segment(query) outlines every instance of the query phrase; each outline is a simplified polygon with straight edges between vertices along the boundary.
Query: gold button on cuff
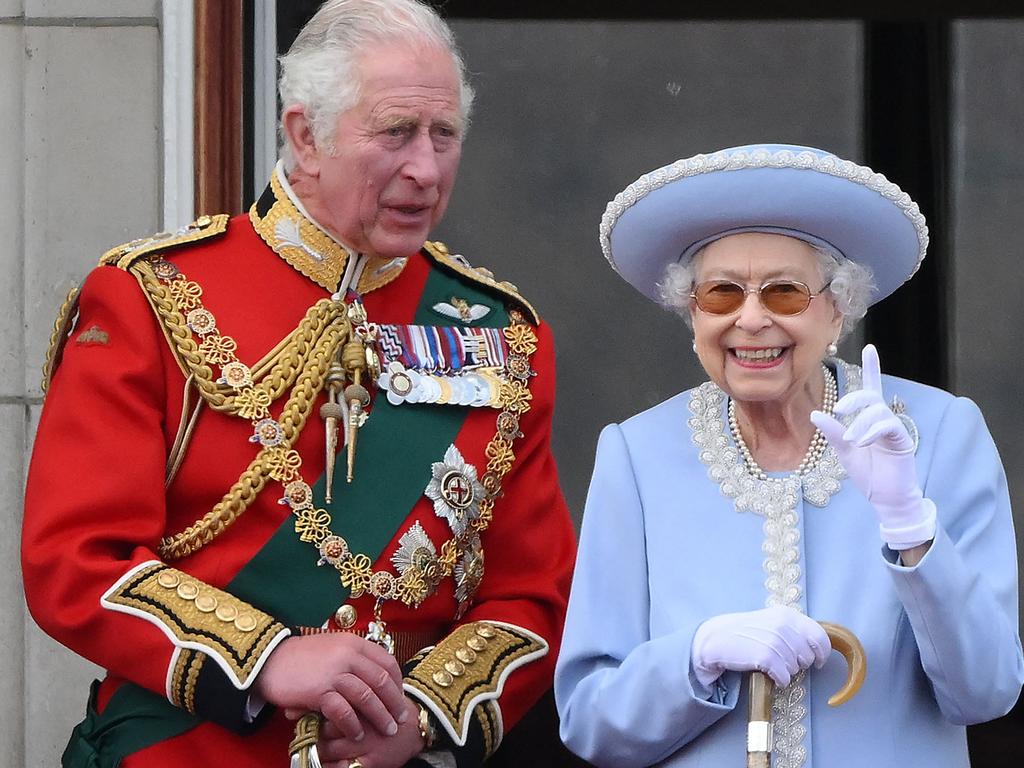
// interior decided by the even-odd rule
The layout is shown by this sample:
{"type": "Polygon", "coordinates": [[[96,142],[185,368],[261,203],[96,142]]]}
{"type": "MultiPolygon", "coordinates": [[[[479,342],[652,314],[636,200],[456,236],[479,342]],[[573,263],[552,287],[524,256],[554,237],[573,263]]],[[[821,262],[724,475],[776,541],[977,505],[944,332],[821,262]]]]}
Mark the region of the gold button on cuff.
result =
{"type": "Polygon", "coordinates": [[[465,665],[455,659],[445,662],[444,667],[451,675],[458,677],[465,673],[465,665]]]}
{"type": "Polygon", "coordinates": [[[456,658],[466,664],[471,664],[476,660],[477,656],[475,651],[467,647],[468,648],[461,648],[456,650],[455,653],[456,658]]]}
{"type": "Polygon", "coordinates": [[[433,681],[438,685],[442,687],[449,687],[453,682],[453,678],[451,674],[443,670],[435,671],[432,676],[433,681]]]}
{"type": "Polygon", "coordinates": [[[479,652],[485,650],[488,644],[484,638],[477,636],[471,636],[466,642],[467,646],[473,650],[479,652]]]}
{"type": "Polygon", "coordinates": [[[177,587],[177,593],[182,599],[189,600],[194,600],[199,594],[199,588],[195,583],[189,582],[182,582],[177,587]]]}
{"type": "Polygon", "coordinates": [[[218,602],[216,598],[210,595],[201,595],[195,599],[196,608],[201,612],[206,613],[214,612],[218,605],[218,602]]]}
{"type": "Polygon", "coordinates": [[[159,575],[157,580],[159,585],[168,589],[173,589],[177,587],[180,582],[179,575],[172,571],[162,571],[159,575]]]}
{"type": "Polygon", "coordinates": [[[496,634],[493,628],[487,625],[479,625],[475,630],[477,635],[483,638],[488,639],[494,638],[496,634]]]}
{"type": "Polygon", "coordinates": [[[215,615],[222,621],[227,622],[232,622],[237,618],[238,614],[237,608],[235,606],[228,604],[221,604],[216,607],[215,615]]]}
{"type": "Polygon", "coordinates": [[[241,614],[234,620],[234,624],[237,629],[243,632],[251,632],[257,627],[257,621],[251,614],[241,614]]]}
{"type": "Polygon", "coordinates": [[[346,604],[339,607],[335,613],[335,619],[338,625],[343,629],[350,629],[356,622],[358,617],[358,613],[354,606],[346,604]]]}

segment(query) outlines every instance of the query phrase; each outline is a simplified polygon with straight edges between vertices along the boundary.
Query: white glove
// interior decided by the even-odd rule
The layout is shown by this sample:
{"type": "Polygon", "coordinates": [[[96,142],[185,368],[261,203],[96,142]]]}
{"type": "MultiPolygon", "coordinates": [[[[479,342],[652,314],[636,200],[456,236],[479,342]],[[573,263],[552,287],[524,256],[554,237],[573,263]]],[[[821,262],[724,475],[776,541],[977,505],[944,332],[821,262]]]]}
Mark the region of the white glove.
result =
{"type": "Polygon", "coordinates": [[[874,507],[879,521],[881,538],[893,550],[909,549],[931,540],[935,535],[936,513],[934,504],[924,497],[917,480],[913,441],[903,423],[885,403],[882,392],[879,357],[875,346],[868,344],[862,351],[863,388],[849,393],[839,400],[834,409],[836,416],[843,417],[859,411],[848,428],[835,418],[819,411],[812,412],[811,420],[833,447],[852,481],[874,507]]]}
{"type": "Polygon", "coordinates": [[[808,668],[813,664],[820,669],[831,654],[830,640],[822,627],[816,622],[791,607],[777,606],[756,611],[718,615],[707,620],[696,629],[691,650],[691,664],[697,680],[708,689],[725,670],[765,672],[778,686],[785,687],[797,672],[808,668]]]}

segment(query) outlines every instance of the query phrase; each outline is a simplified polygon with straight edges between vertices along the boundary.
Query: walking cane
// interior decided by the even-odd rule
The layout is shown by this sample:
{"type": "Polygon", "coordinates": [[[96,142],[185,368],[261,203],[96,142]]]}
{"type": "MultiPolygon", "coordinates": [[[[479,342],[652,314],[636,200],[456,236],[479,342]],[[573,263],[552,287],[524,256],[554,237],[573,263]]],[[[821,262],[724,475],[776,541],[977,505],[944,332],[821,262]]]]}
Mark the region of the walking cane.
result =
{"type": "MultiPolygon", "coordinates": [[[[771,768],[772,738],[771,709],[774,684],[766,674],[756,671],[749,674],[749,709],[747,739],[747,768],[771,768]]],[[[833,648],[846,658],[848,666],[847,680],[841,689],[828,699],[829,706],[837,706],[849,700],[856,694],[863,682],[866,672],[866,656],[862,645],[855,635],[845,627],[827,622],[819,622],[829,637],[833,648]]]]}

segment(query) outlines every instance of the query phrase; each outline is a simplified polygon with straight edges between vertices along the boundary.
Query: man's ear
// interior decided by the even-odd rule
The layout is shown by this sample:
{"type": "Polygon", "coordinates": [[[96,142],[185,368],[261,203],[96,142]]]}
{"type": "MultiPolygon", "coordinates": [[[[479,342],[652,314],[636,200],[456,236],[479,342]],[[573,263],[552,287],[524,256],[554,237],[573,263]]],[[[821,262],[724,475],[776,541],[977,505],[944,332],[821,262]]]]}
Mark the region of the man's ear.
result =
{"type": "Polygon", "coordinates": [[[312,128],[302,105],[295,104],[286,108],[282,115],[282,123],[286,140],[290,145],[296,164],[306,174],[315,177],[319,176],[320,164],[320,154],[318,150],[312,128]]]}

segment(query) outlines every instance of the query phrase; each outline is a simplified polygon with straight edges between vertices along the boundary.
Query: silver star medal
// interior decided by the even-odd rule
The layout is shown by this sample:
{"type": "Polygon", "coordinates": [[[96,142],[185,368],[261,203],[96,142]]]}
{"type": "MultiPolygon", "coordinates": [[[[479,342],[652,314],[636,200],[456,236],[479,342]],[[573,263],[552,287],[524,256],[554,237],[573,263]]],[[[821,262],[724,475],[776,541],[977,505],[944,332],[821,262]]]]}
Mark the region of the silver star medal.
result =
{"type": "Polygon", "coordinates": [[[455,565],[454,574],[456,588],[455,595],[459,605],[459,619],[473,597],[483,579],[484,571],[484,554],[482,544],[479,536],[474,536],[470,545],[462,554],[461,561],[455,565]]]}
{"type": "Polygon", "coordinates": [[[919,432],[914,421],[906,411],[906,404],[896,395],[894,395],[890,404],[890,409],[900,420],[906,428],[913,443],[915,454],[919,448],[920,439],[919,432]]]}
{"type": "Polygon", "coordinates": [[[438,565],[436,548],[423,527],[417,520],[399,539],[399,547],[392,557],[392,563],[402,576],[412,570],[422,576],[429,587],[436,587],[439,580],[437,576],[438,565]]]}
{"type": "Polygon", "coordinates": [[[447,520],[452,531],[458,538],[463,535],[470,521],[480,517],[479,503],[485,498],[486,492],[479,480],[476,468],[466,462],[461,454],[453,444],[446,450],[443,462],[433,462],[431,470],[433,475],[424,492],[433,502],[435,514],[447,520]]]}

